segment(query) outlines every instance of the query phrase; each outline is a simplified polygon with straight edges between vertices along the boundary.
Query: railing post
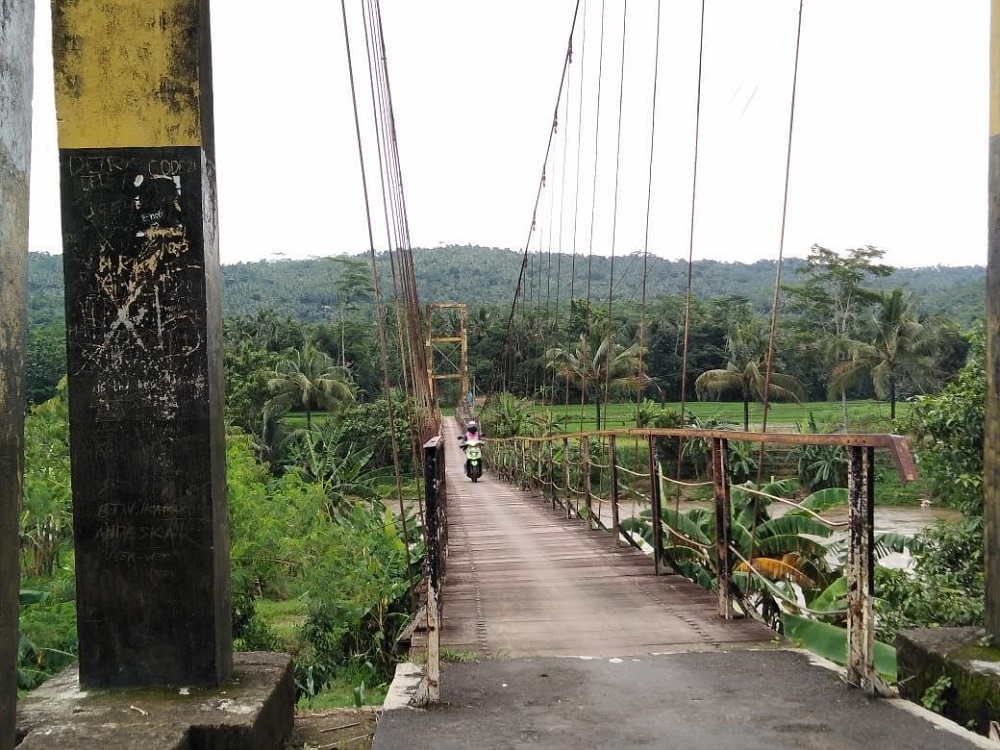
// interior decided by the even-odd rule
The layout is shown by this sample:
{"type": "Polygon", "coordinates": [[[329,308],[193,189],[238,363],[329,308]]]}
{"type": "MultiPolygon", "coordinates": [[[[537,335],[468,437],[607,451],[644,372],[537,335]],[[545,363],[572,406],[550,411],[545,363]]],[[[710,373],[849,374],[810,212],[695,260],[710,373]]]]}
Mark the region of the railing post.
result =
{"type": "Polygon", "coordinates": [[[518,436],[515,445],[516,447],[514,460],[517,483],[522,490],[527,489],[526,453],[526,447],[524,441],[518,436]]]}
{"type": "Polygon", "coordinates": [[[848,588],[847,597],[848,669],[847,681],[871,694],[877,691],[879,682],[874,667],[874,617],[873,613],[874,581],[873,559],[874,539],[873,509],[874,505],[874,448],[851,446],[849,450],[848,483],[849,497],[849,545],[847,563],[848,588]]]}
{"type": "Polygon", "coordinates": [[[569,460],[569,451],[568,438],[563,438],[562,443],[563,447],[562,456],[562,465],[563,481],[565,489],[565,498],[567,519],[572,517],[572,495],[570,479],[569,460]]]}
{"type": "Polygon", "coordinates": [[[445,476],[445,452],[438,436],[431,439],[424,445],[425,523],[427,598],[426,602],[428,703],[437,703],[440,698],[440,620],[442,603],[441,590],[445,573],[445,540],[447,527],[447,510],[445,476]]]}
{"type": "Polygon", "coordinates": [[[612,521],[612,533],[615,548],[620,546],[619,506],[618,473],[616,445],[616,436],[612,434],[609,438],[609,445],[610,451],[609,458],[611,478],[611,486],[610,491],[611,499],[612,521]]]}
{"type": "Polygon", "coordinates": [[[503,481],[509,481],[509,471],[508,467],[509,457],[509,444],[506,442],[496,445],[493,449],[493,462],[499,478],[503,481]]]}
{"type": "Polygon", "coordinates": [[[585,496],[585,505],[587,516],[588,529],[594,529],[592,506],[592,491],[589,446],[589,438],[584,435],[581,439],[581,456],[583,475],[583,489],[585,496]]]}
{"type": "Polygon", "coordinates": [[[651,512],[653,537],[654,569],[655,576],[660,574],[661,560],[663,548],[662,509],[661,505],[660,486],[656,453],[656,437],[651,435],[648,438],[648,459],[649,473],[651,480],[651,512]]]}
{"type": "Polygon", "coordinates": [[[733,619],[734,615],[732,596],[732,583],[730,563],[731,520],[730,515],[730,490],[727,471],[728,455],[728,440],[723,438],[712,438],[712,471],[715,507],[717,580],[718,584],[718,615],[727,619],[733,619]]]}
{"type": "Polygon", "coordinates": [[[552,510],[556,510],[556,497],[559,493],[556,490],[556,482],[555,478],[556,474],[555,456],[555,452],[552,448],[552,442],[550,439],[546,444],[549,450],[549,457],[545,467],[545,476],[548,477],[549,488],[549,492],[552,496],[552,510]]]}
{"type": "Polygon", "coordinates": [[[535,484],[535,489],[542,489],[542,497],[545,497],[545,460],[542,456],[542,443],[532,443],[535,447],[535,472],[534,476],[535,484]]]}
{"type": "Polygon", "coordinates": [[[525,440],[526,470],[528,479],[527,486],[528,489],[537,489],[538,485],[539,459],[536,446],[532,441],[525,440]]]}

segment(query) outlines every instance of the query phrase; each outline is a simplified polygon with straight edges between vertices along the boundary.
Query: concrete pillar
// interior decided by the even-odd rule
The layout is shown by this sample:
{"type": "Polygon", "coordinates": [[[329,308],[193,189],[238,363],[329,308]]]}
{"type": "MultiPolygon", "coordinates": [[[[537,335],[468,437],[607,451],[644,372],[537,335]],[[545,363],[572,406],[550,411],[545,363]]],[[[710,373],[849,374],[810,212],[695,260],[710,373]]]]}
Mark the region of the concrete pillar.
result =
{"type": "Polygon", "coordinates": [[[76,560],[80,682],[84,687],[219,684],[231,673],[232,655],[221,348],[221,320],[208,0],[52,0],[54,61],[60,160],[70,408],[70,431],[76,560]]]}
{"type": "Polygon", "coordinates": [[[18,519],[22,491],[25,390],[26,300],[29,177],[31,138],[32,64],[34,4],[31,0],[0,3],[0,375],[0,749],[14,748],[15,730],[16,670],[19,606],[18,519]]]}
{"type": "Polygon", "coordinates": [[[1000,640],[1000,395],[997,390],[1000,385],[1000,0],[991,0],[989,163],[988,170],[988,234],[986,342],[987,348],[986,389],[986,423],[984,439],[984,544],[986,599],[986,630],[994,641],[1000,640]]]}

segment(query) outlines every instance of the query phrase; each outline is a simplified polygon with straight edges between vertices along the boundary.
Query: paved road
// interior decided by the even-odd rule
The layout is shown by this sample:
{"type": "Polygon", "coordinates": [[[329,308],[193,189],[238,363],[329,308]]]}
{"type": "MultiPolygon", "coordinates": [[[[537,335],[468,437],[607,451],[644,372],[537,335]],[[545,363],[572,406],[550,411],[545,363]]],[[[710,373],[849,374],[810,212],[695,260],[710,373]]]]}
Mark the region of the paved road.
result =
{"type": "Polygon", "coordinates": [[[538,749],[571,750],[650,748],[738,748],[742,750],[898,750],[950,750],[996,746],[906,701],[868,700],[861,691],[847,686],[836,672],[813,664],[808,656],[798,651],[746,651],[718,652],[586,660],[566,658],[494,659],[445,665],[441,676],[442,703],[427,710],[402,709],[384,712],[375,735],[374,750],[538,749]]]}

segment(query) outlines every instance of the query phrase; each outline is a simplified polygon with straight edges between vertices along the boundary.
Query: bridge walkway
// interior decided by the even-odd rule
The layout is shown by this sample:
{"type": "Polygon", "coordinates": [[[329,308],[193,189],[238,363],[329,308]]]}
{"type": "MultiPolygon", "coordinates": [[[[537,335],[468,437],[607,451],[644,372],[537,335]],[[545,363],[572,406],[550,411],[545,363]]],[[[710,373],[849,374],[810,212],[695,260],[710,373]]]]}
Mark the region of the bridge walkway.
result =
{"type": "Polygon", "coordinates": [[[615,547],[608,532],[589,529],[580,519],[570,519],[535,493],[524,492],[486,475],[475,484],[465,477],[457,427],[449,421],[445,430],[449,525],[449,543],[441,644],[454,651],[473,652],[481,656],[628,656],[661,652],[714,650],[742,646],[766,646],[774,643],[775,633],[755,620],[726,621],[718,617],[716,596],[677,574],[654,575],[652,559],[630,546],[615,547]]]}

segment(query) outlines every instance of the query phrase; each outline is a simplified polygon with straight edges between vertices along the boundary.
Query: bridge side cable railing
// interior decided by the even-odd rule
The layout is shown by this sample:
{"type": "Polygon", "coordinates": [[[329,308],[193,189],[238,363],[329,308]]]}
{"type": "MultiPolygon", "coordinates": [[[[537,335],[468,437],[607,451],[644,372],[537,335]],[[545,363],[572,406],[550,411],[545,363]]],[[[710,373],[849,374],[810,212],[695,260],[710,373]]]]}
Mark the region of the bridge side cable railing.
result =
{"type": "Polygon", "coordinates": [[[916,477],[907,441],[898,435],[749,433],[725,430],[634,428],[487,440],[487,464],[503,480],[539,494],[568,515],[609,532],[613,546],[628,543],[649,554],[657,574],[668,566],[718,594],[718,614],[725,619],[754,616],[785,632],[821,634],[845,642],[848,680],[872,693],[882,691],[885,682],[875,666],[874,563],[887,552],[900,552],[907,543],[899,534],[875,535],[873,519],[876,453],[890,458],[904,482],[916,477]],[[845,481],[810,492],[799,487],[795,476],[796,464],[808,450],[834,451],[845,481]],[[830,515],[846,509],[845,520],[830,519],[830,515]],[[757,456],[765,466],[748,459],[757,456]]]}

